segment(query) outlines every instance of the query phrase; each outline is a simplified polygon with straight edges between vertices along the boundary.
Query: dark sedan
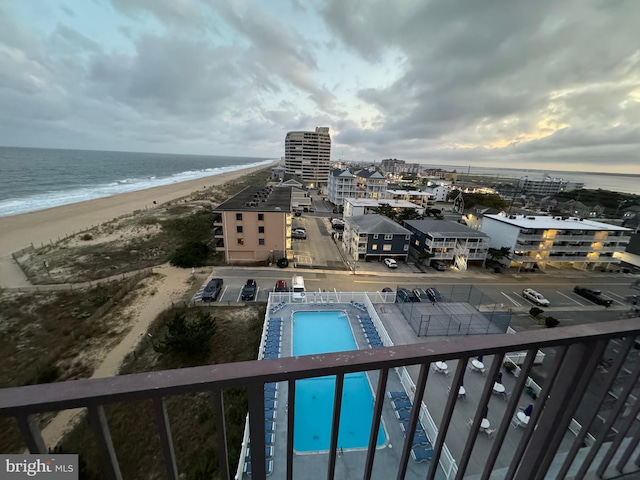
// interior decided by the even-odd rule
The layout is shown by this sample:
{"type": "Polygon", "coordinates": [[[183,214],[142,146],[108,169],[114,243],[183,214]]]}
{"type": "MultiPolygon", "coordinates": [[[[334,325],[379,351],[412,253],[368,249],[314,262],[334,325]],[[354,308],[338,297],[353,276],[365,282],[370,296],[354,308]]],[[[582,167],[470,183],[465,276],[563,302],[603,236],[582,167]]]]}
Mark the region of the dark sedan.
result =
{"type": "Polygon", "coordinates": [[[249,279],[243,287],[241,293],[241,300],[246,301],[250,301],[255,299],[256,292],[257,288],[255,280],[249,279]]]}
{"type": "Polygon", "coordinates": [[[611,306],[612,302],[612,299],[607,299],[601,296],[601,292],[598,290],[594,290],[586,287],[574,286],[574,292],[579,295],[599,305],[607,307],[611,306]]]}

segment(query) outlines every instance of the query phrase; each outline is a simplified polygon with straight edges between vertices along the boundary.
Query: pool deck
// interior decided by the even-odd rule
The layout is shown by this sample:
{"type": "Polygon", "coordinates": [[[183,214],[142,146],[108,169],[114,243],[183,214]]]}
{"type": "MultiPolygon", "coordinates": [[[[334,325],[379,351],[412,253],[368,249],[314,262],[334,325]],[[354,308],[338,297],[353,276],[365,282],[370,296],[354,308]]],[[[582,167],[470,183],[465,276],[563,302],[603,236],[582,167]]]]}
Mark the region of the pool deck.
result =
{"type": "MultiPolygon", "coordinates": [[[[479,373],[467,371],[464,377],[466,400],[457,401],[445,442],[455,459],[460,458],[469,434],[468,419],[474,416],[481,393],[488,378],[479,373]]],[[[387,437],[387,444],[376,451],[372,479],[385,480],[396,477],[404,437],[390,401],[385,399],[382,416],[382,421],[387,437]]],[[[359,349],[370,348],[356,316],[364,313],[348,303],[322,306],[304,304],[288,304],[272,316],[282,318],[283,322],[281,345],[281,356],[291,355],[292,326],[291,320],[294,311],[340,310],[347,313],[359,349]]],[[[438,337],[418,337],[394,304],[373,304],[394,345],[437,341],[438,337]]],[[[450,376],[429,371],[424,401],[436,425],[440,424],[457,361],[447,361],[450,376]]],[[[287,387],[286,382],[278,385],[278,395],[272,478],[286,478],[286,409],[287,387]]],[[[294,454],[294,478],[303,480],[327,477],[328,453],[294,454]]],[[[364,469],[366,454],[365,450],[339,452],[336,462],[336,478],[345,479],[360,477],[364,469]]],[[[479,431],[465,477],[481,475],[494,440],[479,431]]],[[[507,468],[525,429],[510,427],[493,471],[507,468]]],[[[507,402],[502,397],[491,395],[488,418],[492,427],[497,429],[504,415],[507,402]]],[[[430,463],[417,463],[409,458],[406,480],[425,479],[430,463]]],[[[388,378],[387,391],[403,391],[399,376],[391,371],[388,378]]],[[[507,392],[511,391],[515,383],[515,377],[504,373],[503,380],[507,392]]],[[[375,396],[378,371],[367,372],[375,396]]],[[[415,383],[417,378],[419,366],[410,366],[406,369],[415,383]]],[[[518,405],[524,407],[535,402],[524,393],[518,405]]],[[[484,363],[487,371],[491,364],[492,357],[484,356],[484,363]]],[[[444,473],[439,470],[436,478],[445,479],[444,473]]],[[[244,479],[251,478],[245,474],[244,479]]]]}

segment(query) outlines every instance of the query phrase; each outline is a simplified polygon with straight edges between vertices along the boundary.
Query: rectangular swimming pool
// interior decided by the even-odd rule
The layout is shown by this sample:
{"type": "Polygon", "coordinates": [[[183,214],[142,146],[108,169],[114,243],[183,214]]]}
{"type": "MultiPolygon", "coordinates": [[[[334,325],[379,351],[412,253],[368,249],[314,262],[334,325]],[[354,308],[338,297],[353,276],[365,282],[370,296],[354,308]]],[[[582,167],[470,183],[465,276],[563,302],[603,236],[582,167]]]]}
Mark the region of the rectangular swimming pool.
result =
{"type": "MultiPolygon", "coordinates": [[[[329,450],[336,376],[300,380],[296,382],[294,439],[294,449],[298,452],[321,452],[329,450]]],[[[344,311],[315,311],[313,312],[294,312],[293,317],[293,355],[304,355],[344,351],[358,349],[350,327],[347,315],[344,311]]],[[[373,414],[373,396],[365,372],[345,375],[338,439],[338,448],[347,449],[367,449],[373,414]]],[[[377,439],[377,446],[383,446],[386,441],[386,435],[381,424],[377,439]]]]}

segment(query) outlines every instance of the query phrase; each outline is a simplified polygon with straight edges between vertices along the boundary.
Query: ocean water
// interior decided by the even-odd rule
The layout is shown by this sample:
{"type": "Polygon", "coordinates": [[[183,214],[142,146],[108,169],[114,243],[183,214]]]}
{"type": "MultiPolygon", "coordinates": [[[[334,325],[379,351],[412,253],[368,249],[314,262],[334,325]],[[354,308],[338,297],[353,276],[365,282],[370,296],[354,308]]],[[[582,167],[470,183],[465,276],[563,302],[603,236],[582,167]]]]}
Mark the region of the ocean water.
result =
{"type": "Polygon", "coordinates": [[[616,174],[610,173],[558,171],[508,168],[495,168],[471,166],[469,167],[438,165],[438,167],[451,171],[455,169],[458,173],[483,176],[488,176],[507,179],[518,179],[525,175],[533,178],[537,178],[548,175],[552,177],[561,178],[574,182],[581,182],[585,184],[585,189],[600,189],[625,193],[640,195],[640,164],[638,167],[638,174],[616,174]]]}
{"type": "Polygon", "coordinates": [[[275,159],[264,158],[186,155],[122,152],[0,147],[0,217],[14,215],[99,198],[216,175],[254,166],[266,165],[275,159]]]}

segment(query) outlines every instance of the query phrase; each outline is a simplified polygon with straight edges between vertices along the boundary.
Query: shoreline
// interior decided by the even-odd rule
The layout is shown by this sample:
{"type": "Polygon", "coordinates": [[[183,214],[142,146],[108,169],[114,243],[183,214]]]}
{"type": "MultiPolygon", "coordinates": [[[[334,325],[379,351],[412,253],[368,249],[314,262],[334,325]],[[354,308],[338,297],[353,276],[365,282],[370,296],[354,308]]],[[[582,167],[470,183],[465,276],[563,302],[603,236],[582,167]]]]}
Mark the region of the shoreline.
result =
{"type": "MultiPolygon", "coordinates": [[[[222,185],[227,182],[241,177],[249,173],[273,167],[277,162],[270,164],[252,167],[182,182],[96,199],[0,218],[0,262],[13,253],[34,244],[35,246],[88,229],[95,225],[110,221],[120,216],[131,214],[135,211],[154,207],[154,201],[159,205],[181,198],[186,197],[199,191],[222,185]]],[[[2,279],[2,272],[0,268],[0,283],[2,279]]]]}

